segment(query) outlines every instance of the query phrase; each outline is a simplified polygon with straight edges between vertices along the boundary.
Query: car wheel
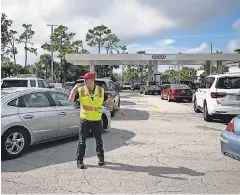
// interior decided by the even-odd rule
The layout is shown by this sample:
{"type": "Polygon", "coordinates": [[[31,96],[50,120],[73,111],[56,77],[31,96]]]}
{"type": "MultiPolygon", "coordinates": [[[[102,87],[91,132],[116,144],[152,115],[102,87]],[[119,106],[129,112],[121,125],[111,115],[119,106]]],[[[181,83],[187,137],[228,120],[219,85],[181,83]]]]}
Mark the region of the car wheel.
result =
{"type": "Polygon", "coordinates": [[[147,93],[144,89],[144,95],[147,95],[147,93]]]}
{"type": "Polygon", "coordinates": [[[161,92],[158,92],[158,95],[161,95],[161,92]]]}
{"type": "Polygon", "coordinates": [[[30,142],[30,137],[27,131],[24,129],[20,127],[14,127],[5,132],[2,137],[2,145],[1,143],[2,149],[2,157],[8,159],[14,159],[19,157],[26,151],[29,146],[30,142]]]}
{"type": "Polygon", "coordinates": [[[171,101],[169,93],[167,97],[168,102],[172,102],[171,101]]]}
{"type": "Polygon", "coordinates": [[[142,91],[140,91],[140,94],[142,94],[142,91]]]}
{"type": "Polygon", "coordinates": [[[200,113],[200,111],[197,106],[197,102],[195,98],[194,100],[194,110],[196,113],[200,113]]]}
{"type": "Polygon", "coordinates": [[[119,109],[120,107],[120,99],[119,97],[118,104],[119,109]]]}
{"type": "Polygon", "coordinates": [[[192,98],[187,99],[188,102],[191,103],[192,102],[192,98]]]}
{"type": "Polygon", "coordinates": [[[164,100],[163,95],[162,93],[161,95],[161,99],[164,100]]]}
{"type": "Polygon", "coordinates": [[[213,120],[213,116],[209,115],[208,112],[207,104],[205,101],[204,106],[203,112],[204,120],[208,122],[212,122],[213,120]]]}
{"type": "Polygon", "coordinates": [[[111,113],[111,117],[114,117],[115,115],[115,110],[112,110],[111,113]]]}

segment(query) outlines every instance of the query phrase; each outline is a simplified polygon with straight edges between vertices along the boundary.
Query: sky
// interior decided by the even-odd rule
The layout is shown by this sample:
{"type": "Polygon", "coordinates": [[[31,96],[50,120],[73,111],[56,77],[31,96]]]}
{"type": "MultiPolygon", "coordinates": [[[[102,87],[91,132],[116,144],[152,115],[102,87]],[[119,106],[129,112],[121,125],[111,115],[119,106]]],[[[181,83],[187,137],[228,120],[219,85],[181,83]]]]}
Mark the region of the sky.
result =
{"type": "MultiPolygon", "coordinates": [[[[174,53],[210,53],[210,42],[212,42],[213,48],[213,53],[217,50],[226,53],[233,53],[235,49],[240,48],[240,14],[239,10],[240,4],[240,0],[183,0],[179,1],[175,0],[102,0],[89,0],[87,1],[81,0],[1,0],[2,12],[14,21],[12,28],[20,33],[23,31],[22,23],[33,24],[33,29],[36,33],[33,40],[35,48],[38,48],[38,55],[29,54],[27,63],[31,64],[39,60],[39,56],[46,52],[41,49],[41,45],[49,41],[51,29],[46,24],[64,25],[68,27],[69,32],[76,32],[75,39],[84,41],[88,30],[98,25],[105,25],[115,34],[121,39],[120,45],[126,45],[128,53],[135,53],[140,50],[146,51],[146,53],[157,53],[161,54],[174,53]]],[[[18,45],[17,63],[24,64],[24,45],[18,45]]],[[[97,53],[97,48],[90,48],[85,42],[85,48],[92,53],[97,53]]],[[[169,66],[159,66],[158,70],[161,72],[167,70],[169,66]]],[[[102,48],[102,53],[106,53],[106,49],[102,48]]]]}

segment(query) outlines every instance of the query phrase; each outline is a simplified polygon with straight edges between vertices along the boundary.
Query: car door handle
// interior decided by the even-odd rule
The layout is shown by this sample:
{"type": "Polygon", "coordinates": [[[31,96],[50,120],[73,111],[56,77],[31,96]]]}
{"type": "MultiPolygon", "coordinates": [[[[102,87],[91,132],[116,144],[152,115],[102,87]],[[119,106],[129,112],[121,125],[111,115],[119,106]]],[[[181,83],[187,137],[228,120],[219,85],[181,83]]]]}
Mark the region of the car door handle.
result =
{"type": "Polygon", "coordinates": [[[24,115],[23,118],[26,119],[31,119],[35,117],[32,115],[24,115]]]}
{"type": "Polygon", "coordinates": [[[60,112],[59,115],[66,115],[66,112],[60,112]]]}

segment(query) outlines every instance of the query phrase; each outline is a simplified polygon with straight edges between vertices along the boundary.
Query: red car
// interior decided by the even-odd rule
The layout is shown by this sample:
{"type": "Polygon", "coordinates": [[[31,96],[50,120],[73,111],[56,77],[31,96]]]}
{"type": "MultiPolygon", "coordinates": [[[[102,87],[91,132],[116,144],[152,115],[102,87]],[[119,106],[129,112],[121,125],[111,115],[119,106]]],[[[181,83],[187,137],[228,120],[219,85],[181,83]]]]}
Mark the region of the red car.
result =
{"type": "Polygon", "coordinates": [[[161,95],[161,99],[167,99],[169,102],[173,100],[174,101],[180,100],[184,100],[184,99],[188,101],[188,102],[192,102],[193,93],[191,89],[186,85],[178,84],[166,84],[161,86],[162,88],[161,95]]]}

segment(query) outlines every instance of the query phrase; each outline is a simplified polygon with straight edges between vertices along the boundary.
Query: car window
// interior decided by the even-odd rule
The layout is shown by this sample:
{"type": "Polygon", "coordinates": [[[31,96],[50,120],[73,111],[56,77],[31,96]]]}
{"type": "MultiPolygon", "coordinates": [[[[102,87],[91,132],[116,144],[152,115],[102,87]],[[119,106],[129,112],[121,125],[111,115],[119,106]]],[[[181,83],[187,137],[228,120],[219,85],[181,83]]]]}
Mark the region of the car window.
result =
{"type": "Polygon", "coordinates": [[[46,81],[45,80],[41,81],[43,82],[45,88],[50,88],[50,84],[46,81]]]}
{"type": "Polygon", "coordinates": [[[28,80],[23,80],[17,79],[19,80],[3,80],[3,82],[1,86],[1,88],[5,88],[16,87],[28,87],[28,80]]]}
{"type": "Polygon", "coordinates": [[[111,82],[109,82],[109,91],[113,91],[114,89],[114,84],[111,82]]]}
{"type": "Polygon", "coordinates": [[[36,87],[36,80],[32,80],[34,79],[30,80],[30,86],[32,87],[36,87]]]}
{"type": "Polygon", "coordinates": [[[45,88],[45,86],[42,80],[38,80],[37,83],[38,81],[38,87],[41,88],[45,88]]]}
{"type": "Polygon", "coordinates": [[[207,89],[211,88],[211,87],[215,80],[215,77],[207,77],[206,80],[205,85],[206,83],[206,87],[207,89]]]}
{"type": "Polygon", "coordinates": [[[59,92],[50,92],[51,95],[57,107],[58,106],[67,106],[71,105],[68,99],[68,94],[59,92]]]}
{"type": "Polygon", "coordinates": [[[31,108],[32,107],[49,107],[50,105],[50,104],[47,97],[44,93],[32,93],[30,94],[24,95],[23,97],[23,101],[25,105],[25,107],[31,108]]]}
{"type": "Polygon", "coordinates": [[[221,89],[240,89],[240,77],[222,77],[224,78],[219,78],[217,84],[216,83],[216,88],[221,89]]]}
{"type": "Polygon", "coordinates": [[[11,101],[6,105],[10,106],[17,107],[19,106],[19,98],[17,98],[11,101]]]}

